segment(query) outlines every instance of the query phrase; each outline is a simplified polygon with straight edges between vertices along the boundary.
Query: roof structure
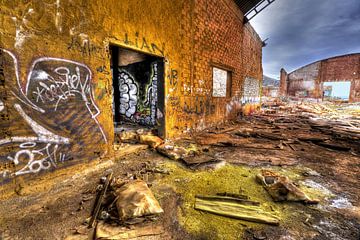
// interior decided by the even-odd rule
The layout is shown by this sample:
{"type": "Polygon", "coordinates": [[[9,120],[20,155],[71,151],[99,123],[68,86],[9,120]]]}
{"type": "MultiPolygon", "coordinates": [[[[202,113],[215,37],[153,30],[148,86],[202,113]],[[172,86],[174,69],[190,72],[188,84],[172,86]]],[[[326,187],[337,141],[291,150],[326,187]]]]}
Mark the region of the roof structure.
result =
{"type": "Polygon", "coordinates": [[[243,13],[245,17],[245,21],[243,22],[247,22],[249,21],[254,17],[268,6],[276,0],[234,0],[234,1],[238,6],[243,13]]]}

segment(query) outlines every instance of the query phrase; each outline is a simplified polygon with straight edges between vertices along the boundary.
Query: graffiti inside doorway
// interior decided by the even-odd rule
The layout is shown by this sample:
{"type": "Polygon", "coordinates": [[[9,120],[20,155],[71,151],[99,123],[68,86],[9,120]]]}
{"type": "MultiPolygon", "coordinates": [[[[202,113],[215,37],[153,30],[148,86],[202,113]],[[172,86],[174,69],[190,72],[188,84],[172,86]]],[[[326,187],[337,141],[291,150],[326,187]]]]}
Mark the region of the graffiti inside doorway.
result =
{"type": "Polygon", "coordinates": [[[163,107],[159,99],[164,97],[163,90],[163,59],[161,58],[130,50],[120,48],[113,46],[111,51],[112,55],[113,82],[114,98],[114,104],[113,108],[114,114],[114,121],[116,126],[129,123],[154,128],[158,128],[162,126],[163,111],[163,107]]]}

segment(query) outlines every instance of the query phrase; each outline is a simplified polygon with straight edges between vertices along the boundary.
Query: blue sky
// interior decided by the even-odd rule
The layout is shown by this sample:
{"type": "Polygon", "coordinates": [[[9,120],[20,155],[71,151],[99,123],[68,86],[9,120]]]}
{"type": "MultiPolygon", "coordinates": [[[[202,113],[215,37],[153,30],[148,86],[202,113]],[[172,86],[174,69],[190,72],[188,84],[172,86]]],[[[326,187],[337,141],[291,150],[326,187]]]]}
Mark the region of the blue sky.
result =
{"type": "Polygon", "coordinates": [[[250,21],[252,25],[263,40],[269,37],[268,44],[263,50],[263,64],[264,74],[275,78],[279,78],[279,72],[282,67],[289,72],[312,62],[333,56],[351,53],[360,52],[360,0],[276,0],[271,5],[250,21]]]}

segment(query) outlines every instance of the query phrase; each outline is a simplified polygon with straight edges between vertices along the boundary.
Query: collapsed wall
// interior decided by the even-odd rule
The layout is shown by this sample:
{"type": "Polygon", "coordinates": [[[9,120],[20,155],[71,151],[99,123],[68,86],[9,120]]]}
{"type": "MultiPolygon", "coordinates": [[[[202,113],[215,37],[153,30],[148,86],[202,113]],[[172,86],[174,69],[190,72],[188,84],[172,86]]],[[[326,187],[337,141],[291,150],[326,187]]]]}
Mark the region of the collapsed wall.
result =
{"type": "Polygon", "coordinates": [[[281,79],[281,87],[283,95],[319,99],[323,98],[325,89],[324,87],[324,83],[331,82],[348,82],[351,84],[349,98],[349,102],[360,102],[360,53],[351,54],[329,58],[312,63],[287,74],[283,68],[280,73],[281,79]]]}

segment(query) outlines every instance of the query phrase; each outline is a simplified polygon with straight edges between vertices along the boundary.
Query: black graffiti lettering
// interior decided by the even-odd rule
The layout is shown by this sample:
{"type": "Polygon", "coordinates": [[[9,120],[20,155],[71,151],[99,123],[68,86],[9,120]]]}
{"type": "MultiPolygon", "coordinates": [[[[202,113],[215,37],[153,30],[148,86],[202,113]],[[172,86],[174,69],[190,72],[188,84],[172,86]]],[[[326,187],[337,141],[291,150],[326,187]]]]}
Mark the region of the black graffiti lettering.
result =
{"type": "Polygon", "coordinates": [[[163,43],[161,47],[154,43],[149,43],[147,39],[144,37],[143,36],[139,42],[139,34],[140,33],[136,32],[134,41],[132,41],[127,33],[125,33],[123,41],[124,43],[125,44],[129,46],[133,46],[142,50],[146,49],[148,52],[155,53],[159,53],[163,56],[164,56],[165,48],[165,43],[163,43]]]}
{"type": "Polygon", "coordinates": [[[163,42],[162,48],[159,48],[156,44],[152,43],[151,44],[152,50],[155,54],[155,52],[159,52],[163,57],[164,55],[165,44],[163,42]]]}
{"type": "Polygon", "coordinates": [[[124,44],[129,45],[134,45],[134,43],[129,40],[128,35],[129,34],[125,33],[124,44]]]}

